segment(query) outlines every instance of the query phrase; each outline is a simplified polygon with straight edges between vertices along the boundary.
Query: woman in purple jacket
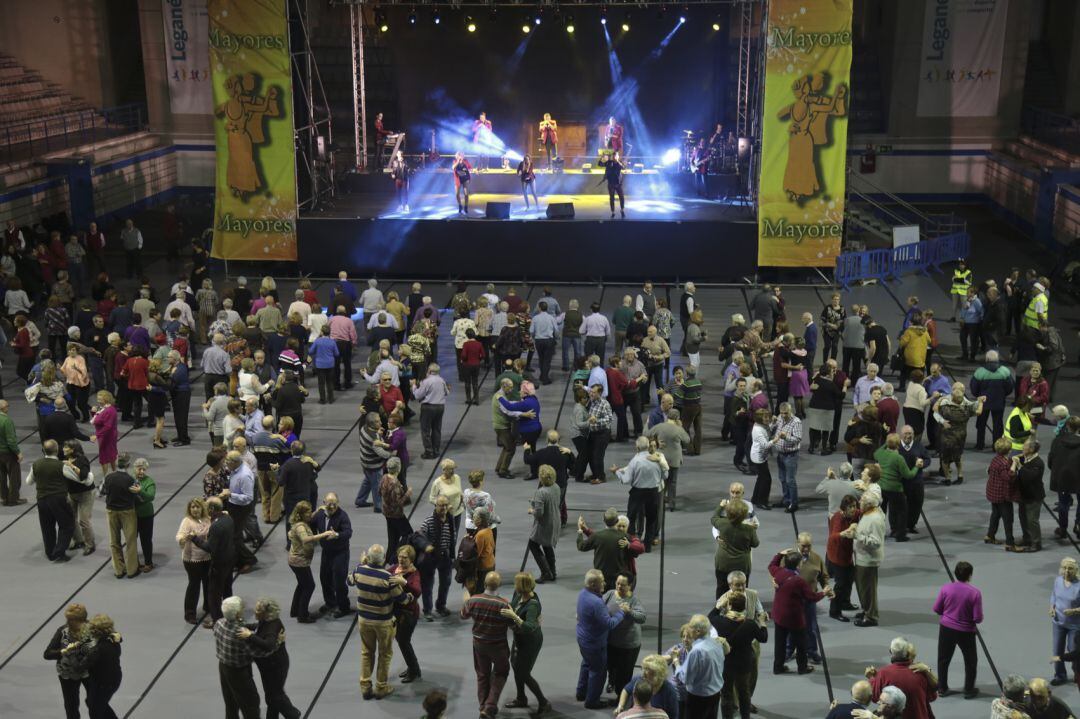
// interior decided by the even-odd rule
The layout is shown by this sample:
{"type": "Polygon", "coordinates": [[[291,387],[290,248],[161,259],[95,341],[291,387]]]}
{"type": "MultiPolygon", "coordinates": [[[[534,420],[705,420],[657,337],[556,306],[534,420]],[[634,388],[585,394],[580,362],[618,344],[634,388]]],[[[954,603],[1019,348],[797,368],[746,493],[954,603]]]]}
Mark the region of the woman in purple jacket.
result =
{"type": "Polygon", "coordinates": [[[977,666],[976,633],[978,624],[983,621],[982,598],[981,591],[970,584],[974,566],[963,560],[955,565],[954,571],[955,581],[945,585],[941,588],[933,606],[934,612],[940,616],[938,652],[938,695],[944,697],[953,693],[948,686],[949,665],[958,645],[964,658],[965,671],[964,698],[971,699],[979,694],[975,686],[977,666]]]}

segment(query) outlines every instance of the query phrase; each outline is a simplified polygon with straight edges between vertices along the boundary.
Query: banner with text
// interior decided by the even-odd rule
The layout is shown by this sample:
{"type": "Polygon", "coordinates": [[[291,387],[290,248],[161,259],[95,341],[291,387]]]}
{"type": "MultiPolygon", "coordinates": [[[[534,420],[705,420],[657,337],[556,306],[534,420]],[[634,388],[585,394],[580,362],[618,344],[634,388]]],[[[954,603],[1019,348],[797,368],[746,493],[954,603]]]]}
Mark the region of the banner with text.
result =
{"type": "Polygon", "coordinates": [[[926,0],[917,109],[919,117],[976,117],[995,116],[997,112],[1008,9],[1008,0],[926,0]]]}
{"type": "Polygon", "coordinates": [[[803,0],[770,0],[766,44],[766,66],[758,210],[758,264],[762,266],[831,266],[840,250],[843,228],[850,67],[852,54],[852,0],[834,0],[814,3],[803,0]]]}
{"type": "Polygon", "coordinates": [[[211,81],[209,62],[207,0],[161,0],[164,32],[167,80],[170,94],[170,106],[172,114],[207,114],[212,108],[211,81]]]}
{"type": "Polygon", "coordinates": [[[285,0],[209,0],[209,39],[213,84],[216,148],[216,199],[212,256],[223,259],[262,260],[296,260],[296,200],[290,57],[285,0]]]}

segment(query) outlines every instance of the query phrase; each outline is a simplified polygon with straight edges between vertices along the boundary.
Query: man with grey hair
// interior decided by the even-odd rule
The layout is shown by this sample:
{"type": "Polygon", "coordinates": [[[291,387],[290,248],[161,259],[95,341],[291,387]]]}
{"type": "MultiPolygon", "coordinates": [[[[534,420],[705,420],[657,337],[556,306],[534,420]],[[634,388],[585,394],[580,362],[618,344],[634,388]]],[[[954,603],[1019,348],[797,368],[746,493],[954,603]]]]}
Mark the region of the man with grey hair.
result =
{"type": "Polygon", "coordinates": [[[906,700],[906,715],[916,717],[932,717],[933,713],[930,705],[937,697],[938,680],[930,667],[923,663],[915,661],[916,649],[912,643],[903,637],[896,637],[889,643],[890,664],[880,668],[868,667],[864,673],[871,684],[875,700],[881,703],[887,687],[894,687],[901,690],[906,700]]]}
{"type": "Polygon", "coordinates": [[[1014,719],[1020,717],[1025,719],[1029,716],[1026,703],[1027,681],[1021,676],[1013,674],[1006,676],[1002,684],[1002,696],[994,699],[991,704],[991,719],[1014,719]]]}
{"type": "Polygon", "coordinates": [[[877,626],[878,622],[878,569],[884,558],[884,547],[886,530],[884,513],[879,508],[880,500],[877,495],[867,492],[860,499],[862,514],[857,524],[853,524],[839,535],[853,541],[856,587],[862,609],[858,614],[854,624],[860,627],[877,626]]]}
{"type": "Polygon", "coordinates": [[[224,349],[225,341],[225,334],[214,334],[211,340],[211,344],[203,352],[200,365],[203,372],[205,398],[208,402],[214,395],[214,388],[217,383],[227,382],[231,372],[231,357],[224,349]]]}
{"type": "Polygon", "coordinates": [[[227,718],[259,719],[260,714],[260,697],[253,678],[251,647],[249,643],[254,633],[243,624],[244,606],[242,597],[230,596],[221,602],[221,617],[213,625],[216,655],[218,660],[220,685],[227,718]]]}
{"type": "Polygon", "coordinates": [[[413,396],[420,404],[420,420],[421,438],[424,449],[423,458],[433,459],[438,457],[442,447],[442,423],[450,387],[441,376],[439,365],[434,362],[428,365],[426,376],[420,381],[413,379],[413,396]]]}
{"type": "Polygon", "coordinates": [[[307,319],[311,312],[311,305],[305,301],[305,294],[303,289],[297,289],[294,293],[294,300],[289,306],[286,313],[286,317],[296,314],[300,316],[302,324],[306,325],[307,319]]]}
{"type": "Polygon", "coordinates": [[[565,312],[555,317],[562,336],[562,371],[569,372],[572,366],[569,358],[571,349],[573,353],[573,362],[576,366],[578,358],[584,355],[581,327],[584,318],[579,308],[579,300],[570,298],[565,312]]]}
{"type": "Polygon", "coordinates": [[[763,325],[764,330],[761,338],[766,341],[772,339],[773,333],[774,319],[779,313],[779,302],[772,285],[765,283],[750,301],[751,314],[753,321],[760,321],[763,325]]]}
{"type": "MultiPolygon", "coordinates": [[[[878,700],[879,715],[881,719],[901,719],[904,715],[907,704],[907,698],[904,692],[900,688],[893,686],[888,686],[883,689],[878,700]]],[[[853,711],[853,717],[858,718],[858,714],[853,711]]]]}
{"type": "Polygon", "coordinates": [[[872,700],[872,689],[869,682],[860,680],[853,684],[851,691],[852,702],[845,703],[833,702],[831,709],[826,719],[852,719],[855,710],[868,711],[872,700]]]}
{"type": "Polygon", "coordinates": [[[676,511],[677,485],[678,474],[683,458],[683,450],[690,446],[690,436],[681,424],[681,416],[678,410],[671,409],[667,412],[665,421],[651,427],[646,433],[646,437],[656,442],[657,448],[663,455],[668,465],[667,477],[665,483],[665,503],[668,511],[676,511]]]}
{"type": "Polygon", "coordinates": [[[367,288],[359,295],[359,302],[363,309],[365,317],[369,317],[385,304],[383,293],[378,288],[378,282],[376,278],[372,278],[367,281],[367,288]]]}
{"type": "Polygon", "coordinates": [[[852,465],[848,462],[844,462],[838,467],[839,474],[831,467],[827,468],[826,476],[815,488],[815,494],[828,496],[827,515],[830,517],[838,511],[845,496],[859,497],[859,493],[852,480],[853,470],[852,465]]]}
{"type": "Polygon", "coordinates": [[[230,328],[232,325],[241,320],[240,315],[234,308],[234,302],[232,298],[227,297],[222,300],[222,309],[218,315],[221,319],[221,313],[224,313],[224,318],[230,328]]]}
{"type": "Polygon", "coordinates": [[[685,340],[691,314],[696,310],[700,308],[695,295],[696,291],[696,287],[694,283],[689,281],[684,284],[684,290],[679,301],[679,319],[683,335],[683,342],[680,348],[680,353],[686,356],[685,340]]]}
{"type": "Polygon", "coordinates": [[[364,700],[382,698],[394,691],[388,682],[389,668],[392,660],[395,619],[394,615],[395,605],[403,601],[405,578],[400,575],[395,576],[385,569],[385,548],[381,545],[375,544],[370,546],[348,578],[348,585],[356,587],[357,599],[358,627],[361,643],[361,663],[360,686],[364,700]],[[374,687],[372,680],[373,663],[375,675],[374,687]]]}
{"type": "Polygon", "coordinates": [[[622,484],[630,485],[628,503],[628,513],[632,533],[643,538],[646,552],[650,552],[652,546],[659,544],[659,505],[660,493],[666,473],[667,461],[662,454],[651,452],[650,441],[646,436],[639,436],[635,442],[636,454],[624,468],[613,465],[611,469],[622,484]]]}
{"type": "Polygon", "coordinates": [[[975,450],[981,450],[986,446],[985,437],[988,422],[993,421],[991,445],[1004,434],[1004,412],[1006,408],[1006,398],[1013,392],[1015,385],[1012,373],[1008,367],[1000,363],[998,351],[991,350],[985,353],[984,364],[975,371],[970,382],[970,389],[974,397],[986,397],[984,404],[984,411],[976,417],[976,437],[975,450]]]}
{"type": "Polygon", "coordinates": [[[590,306],[590,314],[585,316],[579,329],[584,339],[584,354],[589,355],[594,355],[598,357],[597,365],[602,367],[605,354],[607,338],[612,334],[612,327],[606,316],[601,311],[601,306],[599,302],[593,302],[590,306]]]}
{"type": "Polygon", "coordinates": [[[586,709],[606,708],[614,704],[601,699],[607,670],[607,642],[610,631],[619,625],[630,608],[624,602],[611,614],[602,597],[605,587],[605,575],[598,568],[586,571],[583,589],[579,592],[576,609],[577,624],[576,637],[582,659],[580,666],[576,691],[576,699],[583,702],[586,709]]]}
{"type": "Polygon", "coordinates": [[[684,660],[680,661],[677,653],[671,653],[676,678],[682,681],[686,689],[686,708],[688,717],[716,717],[721,693],[724,681],[723,674],[726,654],[730,651],[730,646],[724,638],[713,638],[709,636],[711,627],[708,618],[700,614],[694,614],[688,622],[691,647],[684,660]]]}

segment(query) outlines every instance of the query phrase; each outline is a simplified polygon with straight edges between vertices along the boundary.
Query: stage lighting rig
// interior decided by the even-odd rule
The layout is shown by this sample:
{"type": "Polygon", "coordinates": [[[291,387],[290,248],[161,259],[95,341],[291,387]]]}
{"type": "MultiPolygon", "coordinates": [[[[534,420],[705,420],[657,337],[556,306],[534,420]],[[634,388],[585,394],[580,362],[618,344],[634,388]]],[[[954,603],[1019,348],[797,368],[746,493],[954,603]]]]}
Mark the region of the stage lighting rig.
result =
{"type": "Polygon", "coordinates": [[[375,15],[376,25],[382,33],[386,33],[389,29],[386,14],[381,10],[376,10],[375,15]]]}
{"type": "Polygon", "coordinates": [[[438,8],[435,8],[433,15],[433,23],[436,25],[440,25],[441,21],[441,17],[438,8]]]}
{"type": "Polygon", "coordinates": [[[566,28],[567,33],[572,34],[575,32],[575,28],[574,19],[573,15],[568,15],[565,20],[566,28]]]}
{"type": "Polygon", "coordinates": [[[631,13],[628,9],[624,14],[623,21],[621,26],[622,32],[628,32],[630,29],[631,13]]]}
{"type": "Polygon", "coordinates": [[[542,21],[542,16],[543,12],[542,8],[538,8],[533,16],[533,24],[537,26],[541,25],[542,21]]]}
{"type": "Polygon", "coordinates": [[[605,25],[606,27],[607,21],[607,7],[602,5],[600,13],[600,21],[601,25],[605,25]]]}
{"type": "Polygon", "coordinates": [[[661,5],[657,11],[656,18],[659,20],[663,20],[666,18],[667,10],[667,5],[661,5]]]}
{"type": "Polygon", "coordinates": [[[466,28],[469,33],[474,33],[477,28],[476,24],[474,20],[471,16],[466,16],[466,28]]]}
{"type": "Polygon", "coordinates": [[[412,7],[408,16],[408,21],[410,25],[416,25],[417,19],[416,8],[412,7]]]}

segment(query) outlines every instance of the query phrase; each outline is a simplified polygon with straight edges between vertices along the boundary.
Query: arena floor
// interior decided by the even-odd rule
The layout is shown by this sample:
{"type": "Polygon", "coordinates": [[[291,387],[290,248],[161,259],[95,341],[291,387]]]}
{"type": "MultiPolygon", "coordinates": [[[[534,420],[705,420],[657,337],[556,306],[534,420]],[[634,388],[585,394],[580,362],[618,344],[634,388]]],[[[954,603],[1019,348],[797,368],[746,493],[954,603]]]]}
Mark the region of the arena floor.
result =
{"type": "MultiPolygon", "coordinates": [[[[196,442],[183,449],[153,450],[148,428],[124,433],[120,449],[149,458],[157,485],[155,571],[132,581],[115,581],[109,568],[107,540],[99,539],[99,552],[58,566],[45,561],[33,504],[0,510],[0,716],[59,717],[63,710],[54,668],[41,655],[67,604],[75,600],[113,616],[123,636],[123,684],[112,704],[119,715],[165,719],[222,714],[211,632],[183,623],[182,601],[185,575],[173,537],[187,499],[201,494],[202,461],[210,441],[204,431],[192,432],[196,442]]],[[[754,698],[763,718],[823,717],[833,696],[843,701],[867,665],[887,663],[889,640],[902,634],[918,645],[920,659],[936,666],[937,627],[930,608],[938,587],[948,580],[946,568],[962,558],[975,564],[974,584],[983,590],[986,614],[979,657],[979,700],[950,697],[933,704],[938,719],[986,717],[1000,676],[1049,676],[1050,628],[1044,607],[1060,559],[1080,552],[1076,543],[1053,540],[1048,514],[1042,520],[1046,549],[1039,554],[1013,555],[981,543],[989,508],[982,494],[989,454],[968,451],[964,486],[928,488],[924,522],[907,545],[888,544],[881,574],[881,626],[863,629],[829,620],[821,608],[821,638],[827,662],[811,675],[774,677],[768,670],[774,646],[763,646],[761,678],[754,698]]],[[[358,686],[360,646],[351,621],[326,619],[308,626],[286,619],[291,666],[287,693],[306,716],[415,717],[423,694],[437,686],[450,692],[450,717],[476,716],[475,680],[470,657],[470,625],[454,617],[419,626],[414,638],[424,680],[402,687],[382,702],[362,702],[358,686]]],[[[731,481],[744,478],[731,467],[732,447],[719,441],[721,397],[716,353],[703,353],[705,453],[687,460],[679,479],[679,512],[667,516],[665,549],[640,557],[638,594],[648,613],[642,654],[675,643],[679,626],[690,614],[709,610],[714,587],[709,517],[731,481]]],[[[535,673],[559,716],[589,716],[573,698],[579,658],[574,638],[574,602],[592,557],[575,550],[573,521],[579,514],[595,525],[606,506],[625,506],[626,491],[614,482],[600,487],[570,483],[571,520],[557,548],[559,581],[541,587],[545,641],[535,673]]],[[[455,459],[462,475],[475,467],[490,471],[488,485],[502,518],[496,563],[506,579],[522,566],[530,521],[525,509],[534,484],[493,477],[496,450],[487,403],[466,408],[456,385],[444,420],[444,456],[455,459]]],[[[309,401],[303,435],[311,453],[323,463],[320,491],[337,490],[353,523],[352,557],[386,536],[383,517],[352,508],[351,498],[360,481],[356,432],[360,386],[328,407],[309,401]]],[[[773,553],[792,544],[797,530],[813,532],[816,548],[825,553],[825,504],[813,496],[813,487],[843,456],[802,456],[799,470],[801,509],[797,514],[764,513],[751,584],[772,600],[764,568],[773,553]]],[[[897,286],[859,288],[845,296],[844,303],[863,302],[895,338],[905,295],[916,294],[943,319],[951,314],[940,278],[915,278],[897,286]]],[[[287,604],[295,584],[285,562],[283,527],[266,526],[257,571],[237,578],[234,590],[250,601],[269,595],[287,604]]],[[[715,345],[733,312],[747,313],[746,294],[738,288],[702,288],[697,296],[705,311],[710,344],[715,345]]],[[[7,369],[5,389],[25,452],[24,472],[37,453],[32,413],[7,369]]],[[[410,485],[419,499],[413,524],[427,517],[426,488],[438,461],[422,459],[417,429],[410,429],[410,485]]],[[[555,384],[540,388],[543,426],[565,429],[569,408],[566,373],[555,371],[555,384]]],[[[628,287],[556,286],[558,300],[601,301],[606,312],[616,307],[628,287]]],[[[795,323],[803,310],[818,314],[829,290],[786,288],[787,315],[795,323]]],[[[966,382],[972,367],[959,364],[956,325],[938,323],[950,372],[966,382]]],[[[1053,399],[1080,408],[1075,366],[1061,375],[1053,399]]],[[[455,385],[450,336],[444,331],[440,351],[450,384],[455,385]]],[[[630,445],[611,445],[607,460],[621,464],[632,454],[630,445]]],[[[444,304],[451,290],[444,286],[427,286],[437,304],[444,304]]],[[[95,507],[95,529],[106,538],[104,507],[95,507]]],[[[1074,706],[1080,703],[1075,685],[1056,692],[1074,706]]],[[[952,687],[961,687],[959,653],[952,666],[952,687]]],[[[450,609],[460,608],[460,590],[451,591],[450,609]]],[[[490,398],[493,377],[485,375],[482,392],[490,398]]],[[[518,287],[535,301],[539,286],[518,287]]],[[[192,428],[203,426],[193,402],[192,428]]],[[[523,710],[503,710],[505,716],[524,716],[523,710]]],[[[395,656],[392,677],[404,667],[395,656]]],[[[520,452],[512,468],[521,471],[520,452]]]]}

